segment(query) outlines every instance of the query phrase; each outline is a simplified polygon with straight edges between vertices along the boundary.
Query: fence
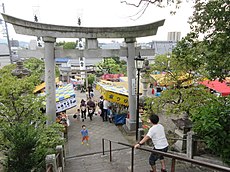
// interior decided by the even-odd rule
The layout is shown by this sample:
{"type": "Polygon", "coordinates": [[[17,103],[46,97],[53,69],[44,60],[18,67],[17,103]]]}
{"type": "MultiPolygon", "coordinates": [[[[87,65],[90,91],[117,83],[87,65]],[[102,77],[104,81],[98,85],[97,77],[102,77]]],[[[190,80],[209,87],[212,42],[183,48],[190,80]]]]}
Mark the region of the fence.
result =
{"type": "Polygon", "coordinates": [[[65,154],[64,149],[62,145],[58,145],[56,148],[57,153],[55,154],[51,154],[46,156],[46,172],[64,172],[65,162],[65,154]]]}
{"type": "MultiPolygon", "coordinates": [[[[171,172],[175,172],[176,160],[181,160],[179,161],[187,162],[192,164],[201,166],[210,168],[214,170],[229,172],[230,172],[230,168],[222,166],[209,163],[192,159],[190,158],[185,157],[163,152],[146,148],[137,148],[143,151],[152,152],[172,159],[171,164],[171,172]]],[[[102,149],[103,155],[105,155],[105,151],[104,144],[105,146],[104,142],[107,141],[109,142],[109,146],[110,162],[112,161],[112,143],[119,144],[128,147],[132,148],[131,149],[131,172],[134,172],[134,164],[135,166],[134,157],[134,146],[132,145],[120,142],[118,142],[102,138],[102,149]]]]}

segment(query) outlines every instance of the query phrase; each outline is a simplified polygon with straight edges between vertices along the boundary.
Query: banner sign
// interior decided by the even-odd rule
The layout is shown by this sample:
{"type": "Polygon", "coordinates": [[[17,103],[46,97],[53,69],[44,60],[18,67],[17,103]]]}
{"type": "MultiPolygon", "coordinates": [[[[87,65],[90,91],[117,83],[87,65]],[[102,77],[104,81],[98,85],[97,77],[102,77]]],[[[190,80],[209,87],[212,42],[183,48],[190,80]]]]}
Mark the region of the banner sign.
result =
{"type": "Polygon", "coordinates": [[[71,97],[58,102],[56,102],[56,112],[60,112],[71,108],[76,106],[77,104],[77,102],[75,96],[73,97],[71,97]]]}
{"type": "MultiPolygon", "coordinates": [[[[74,89],[72,84],[68,84],[62,87],[57,88],[56,91],[56,112],[60,112],[71,108],[76,106],[77,105],[76,96],[74,89]]],[[[40,96],[44,96],[46,95],[45,91],[44,93],[39,94],[40,96]]]]}

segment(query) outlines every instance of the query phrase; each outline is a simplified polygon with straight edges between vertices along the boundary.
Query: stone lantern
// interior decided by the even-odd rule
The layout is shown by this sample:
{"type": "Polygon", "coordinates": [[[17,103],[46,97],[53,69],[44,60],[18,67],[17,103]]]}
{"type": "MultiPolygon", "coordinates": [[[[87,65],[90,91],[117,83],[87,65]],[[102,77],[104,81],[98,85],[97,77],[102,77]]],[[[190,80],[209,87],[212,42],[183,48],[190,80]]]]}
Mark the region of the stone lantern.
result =
{"type": "MultiPolygon", "coordinates": [[[[142,73],[141,78],[142,76],[141,81],[143,85],[143,92],[142,97],[148,97],[147,96],[148,85],[150,78],[149,72],[150,70],[149,62],[146,58],[144,61],[144,65],[141,71],[142,73]]],[[[145,98],[141,98],[143,99],[145,98]]]]}
{"type": "Polygon", "coordinates": [[[182,152],[186,150],[186,142],[185,140],[188,132],[191,131],[192,126],[192,122],[189,118],[187,113],[185,112],[184,111],[183,117],[178,119],[172,119],[173,123],[175,124],[177,128],[176,127],[175,133],[181,138],[179,139],[184,139],[182,140],[177,140],[175,144],[174,143],[174,148],[180,152],[182,152]]]}
{"type": "Polygon", "coordinates": [[[19,59],[16,63],[17,67],[16,65],[16,69],[15,69],[11,72],[13,76],[17,76],[19,78],[23,78],[25,76],[29,76],[31,73],[31,71],[26,68],[23,67],[23,62],[20,60],[19,59]]]}

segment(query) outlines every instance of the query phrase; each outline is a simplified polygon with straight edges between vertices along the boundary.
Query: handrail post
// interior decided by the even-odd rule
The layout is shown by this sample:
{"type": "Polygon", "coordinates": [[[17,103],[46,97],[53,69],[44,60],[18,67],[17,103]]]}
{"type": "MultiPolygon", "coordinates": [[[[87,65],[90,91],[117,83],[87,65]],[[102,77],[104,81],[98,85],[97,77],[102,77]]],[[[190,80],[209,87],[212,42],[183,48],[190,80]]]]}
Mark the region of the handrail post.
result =
{"type": "Polygon", "coordinates": [[[193,157],[193,137],[194,133],[191,131],[187,133],[187,142],[186,146],[187,144],[186,154],[188,158],[192,159],[193,157]]]}
{"type": "Polygon", "coordinates": [[[58,145],[57,147],[56,145],[56,150],[59,155],[58,160],[60,165],[62,169],[63,172],[64,170],[64,154],[63,156],[64,152],[63,154],[63,149],[62,145],[58,145]]]}
{"type": "Polygon", "coordinates": [[[171,172],[175,172],[175,165],[176,159],[174,158],[172,158],[171,168],[171,172]]]}
{"type": "Polygon", "coordinates": [[[103,155],[105,155],[104,146],[104,138],[102,138],[102,149],[103,155]]]}
{"type": "Polygon", "coordinates": [[[112,162],[112,147],[110,139],[109,141],[110,153],[110,162],[112,162]]]}
{"type": "Polygon", "coordinates": [[[134,170],[134,146],[132,146],[131,160],[131,172],[135,171],[134,170]]]}
{"type": "Polygon", "coordinates": [[[45,160],[46,162],[46,169],[49,165],[50,163],[52,166],[52,172],[56,172],[59,170],[57,170],[56,155],[54,154],[49,154],[51,155],[47,155],[45,160]]]}

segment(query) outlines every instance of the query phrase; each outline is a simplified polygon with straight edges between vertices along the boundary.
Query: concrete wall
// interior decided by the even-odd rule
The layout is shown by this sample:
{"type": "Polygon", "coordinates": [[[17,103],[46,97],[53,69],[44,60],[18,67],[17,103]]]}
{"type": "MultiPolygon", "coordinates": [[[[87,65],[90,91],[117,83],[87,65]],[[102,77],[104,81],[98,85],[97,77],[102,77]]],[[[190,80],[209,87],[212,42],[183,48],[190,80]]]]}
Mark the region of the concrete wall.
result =
{"type": "Polygon", "coordinates": [[[0,56],[0,69],[4,66],[5,66],[10,64],[10,57],[8,56],[0,56]]]}
{"type": "Polygon", "coordinates": [[[0,54],[1,56],[8,55],[9,55],[9,48],[7,44],[1,43],[0,44],[0,54]]]}
{"type": "Polygon", "coordinates": [[[44,50],[42,47],[41,49],[33,50],[18,50],[18,56],[21,58],[26,58],[24,59],[34,57],[41,59],[44,59],[44,50]]]}

